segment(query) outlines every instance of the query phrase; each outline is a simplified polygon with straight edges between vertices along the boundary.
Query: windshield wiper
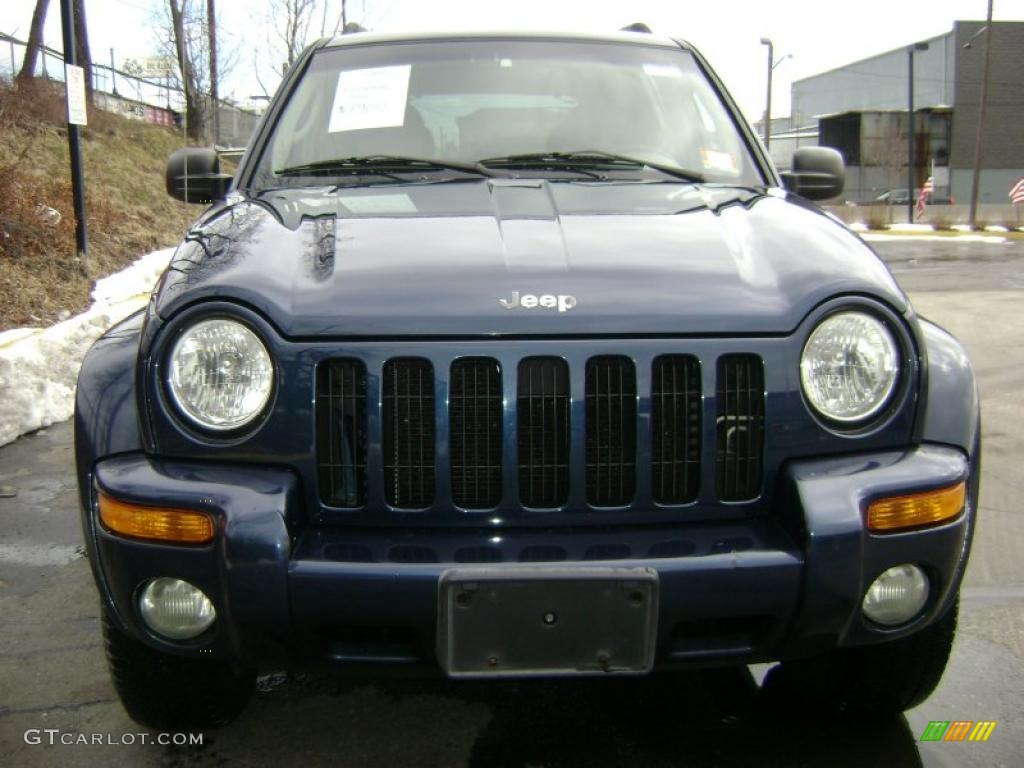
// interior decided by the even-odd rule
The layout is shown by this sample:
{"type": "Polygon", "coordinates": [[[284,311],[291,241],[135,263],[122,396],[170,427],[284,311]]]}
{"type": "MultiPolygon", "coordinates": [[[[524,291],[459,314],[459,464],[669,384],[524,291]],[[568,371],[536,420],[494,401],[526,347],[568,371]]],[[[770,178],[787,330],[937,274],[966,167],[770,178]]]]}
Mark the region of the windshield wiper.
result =
{"type": "Polygon", "coordinates": [[[479,165],[486,167],[576,169],[628,166],[641,169],[651,169],[670,176],[694,183],[704,183],[705,177],[701,173],[673,166],[598,150],[579,150],[581,151],[528,153],[489,158],[479,161],[479,165]]]}
{"type": "Polygon", "coordinates": [[[393,174],[443,170],[453,170],[476,175],[490,177],[496,174],[479,164],[445,160],[437,160],[411,157],[387,155],[369,155],[330,159],[292,166],[273,171],[276,176],[351,174],[368,173],[401,180],[393,174]]]}

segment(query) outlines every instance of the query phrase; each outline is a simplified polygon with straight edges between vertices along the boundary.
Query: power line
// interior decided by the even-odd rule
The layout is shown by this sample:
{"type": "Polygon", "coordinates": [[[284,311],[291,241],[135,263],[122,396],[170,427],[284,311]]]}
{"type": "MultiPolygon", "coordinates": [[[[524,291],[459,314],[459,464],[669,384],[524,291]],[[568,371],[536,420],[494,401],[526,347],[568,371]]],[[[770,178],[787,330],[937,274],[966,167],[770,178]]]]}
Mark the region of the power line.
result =
{"type": "Polygon", "coordinates": [[[397,0],[387,0],[386,5],[378,1],[375,5],[375,10],[371,12],[370,16],[364,16],[363,25],[368,28],[378,24],[388,16],[395,8],[397,0]],[[385,9],[381,13],[381,8],[385,9]]]}

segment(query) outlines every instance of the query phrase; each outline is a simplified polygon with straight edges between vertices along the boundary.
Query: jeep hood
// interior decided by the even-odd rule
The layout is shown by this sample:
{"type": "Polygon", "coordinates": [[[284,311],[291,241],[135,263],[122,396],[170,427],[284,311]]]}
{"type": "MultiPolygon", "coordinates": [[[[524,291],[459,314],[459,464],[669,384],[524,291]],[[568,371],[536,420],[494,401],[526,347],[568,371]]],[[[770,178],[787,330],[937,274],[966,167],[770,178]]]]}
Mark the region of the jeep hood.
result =
{"type": "Polygon", "coordinates": [[[165,319],[184,306],[203,299],[237,300],[261,311],[286,337],[347,336],[638,334],[782,334],[792,331],[808,311],[823,300],[839,294],[871,294],[904,312],[907,300],[884,265],[859,238],[820,210],[782,193],[664,182],[595,182],[491,179],[387,186],[267,191],[256,198],[239,195],[206,214],[179,248],[157,291],[156,309],[165,319]],[[574,305],[506,308],[516,294],[575,298],[574,305]]]}

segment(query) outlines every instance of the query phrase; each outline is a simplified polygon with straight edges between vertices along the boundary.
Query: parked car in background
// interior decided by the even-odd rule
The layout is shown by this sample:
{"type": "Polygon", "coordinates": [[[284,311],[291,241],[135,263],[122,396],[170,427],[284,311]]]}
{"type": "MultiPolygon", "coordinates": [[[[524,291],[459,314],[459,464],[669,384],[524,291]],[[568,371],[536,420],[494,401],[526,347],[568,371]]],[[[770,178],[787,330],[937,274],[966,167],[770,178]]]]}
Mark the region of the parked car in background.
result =
{"type": "MultiPolygon", "coordinates": [[[[865,205],[907,205],[908,201],[907,188],[889,190],[868,201],[860,204],[865,205]]],[[[931,194],[926,202],[927,205],[951,205],[955,204],[955,200],[948,196],[942,196],[931,194]]],[[[915,190],[913,200],[908,202],[916,202],[921,192],[920,188],[915,190]]]]}
{"type": "Polygon", "coordinates": [[[609,34],[353,34],[313,44],[291,68],[232,178],[220,173],[217,154],[197,147],[177,151],[167,163],[167,191],[180,200],[209,204],[185,236],[146,308],[109,331],[86,355],[76,391],[76,453],[83,524],[114,684],[131,717],[164,729],[227,723],[245,706],[258,671],[320,664],[355,673],[439,674],[458,679],[632,675],[693,666],[779,662],[768,679],[811,703],[879,712],[898,711],[924,701],[940,680],[954,638],[959,593],[977,511],[980,451],[978,398],[967,354],[952,336],[919,316],[884,264],[861,238],[813,204],[843,191],[843,159],[830,148],[799,148],[790,173],[779,174],[706,59],[684,41],[635,32],[609,34]]]}
{"type": "MultiPolygon", "coordinates": [[[[909,200],[907,187],[899,189],[894,189],[884,192],[871,200],[869,204],[877,204],[906,205],[909,200]]],[[[920,193],[918,189],[915,193],[914,201],[916,199],[916,195],[920,193]]]]}

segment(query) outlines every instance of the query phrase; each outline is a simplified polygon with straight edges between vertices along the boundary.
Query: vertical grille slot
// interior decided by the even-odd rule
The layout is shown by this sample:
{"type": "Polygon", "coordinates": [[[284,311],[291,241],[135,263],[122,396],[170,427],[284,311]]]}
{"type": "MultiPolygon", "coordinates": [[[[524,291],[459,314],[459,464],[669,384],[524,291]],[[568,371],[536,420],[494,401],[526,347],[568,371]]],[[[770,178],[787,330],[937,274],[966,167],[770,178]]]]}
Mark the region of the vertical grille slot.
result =
{"type": "Polygon", "coordinates": [[[654,360],[652,372],[652,491],[656,502],[662,504],[683,504],[695,501],[699,488],[701,445],[701,389],[700,364],[693,355],[661,355],[654,360]]]}
{"type": "Polygon", "coordinates": [[[323,502],[330,506],[352,508],[362,506],[366,500],[367,416],[366,407],[366,371],[364,365],[356,360],[343,359],[325,362],[318,368],[316,402],[318,467],[320,495],[323,502]]]}
{"type": "Polygon", "coordinates": [[[435,430],[434,379],[432,366],[428,361],[414,358],[397,358],[385,362],[383,378],[383,448],[385,493],[388,503],[398,508],[423,508],[432,505],[435,489],[435,430]]]}
{"type": "Polygon", "coordinates": [[[635,491],[636,449],[636,379],[635,366],[629,358],[618,356],[605,356],[588,359],[586,367],[586,488],[588,502],[595,506],[624,506],[632,500],[635,491]]]}
{"type": "Polygon", "coordinates": [[[461,358],[451,364],[449,386],[449,405],[452,491],[455,504],[467,509],[488,509],[499,505],[502,491],[502,381],[500,364],[492,358],[461,358]]]}
{"type": "Polygon", "coordinates": [[[725,501],[739,501],[754,498],[759,494],[761,485],[764,432],[764,373],[762,360],[753,354],[725,355],[718,360],[716,389],[717,399],[716,491],[719,499],[725,501]]]}
{"type": "Polygon", "coordinates": [[[570,424],[570,395],[568,366],[563,359],[550,357],[532,357],[521,360],[518,369],[517,415],[518,429],[518,474],[521,504],[531,508],[554,508],[563,506],[567,502],[569,485],[570,424]]]}

